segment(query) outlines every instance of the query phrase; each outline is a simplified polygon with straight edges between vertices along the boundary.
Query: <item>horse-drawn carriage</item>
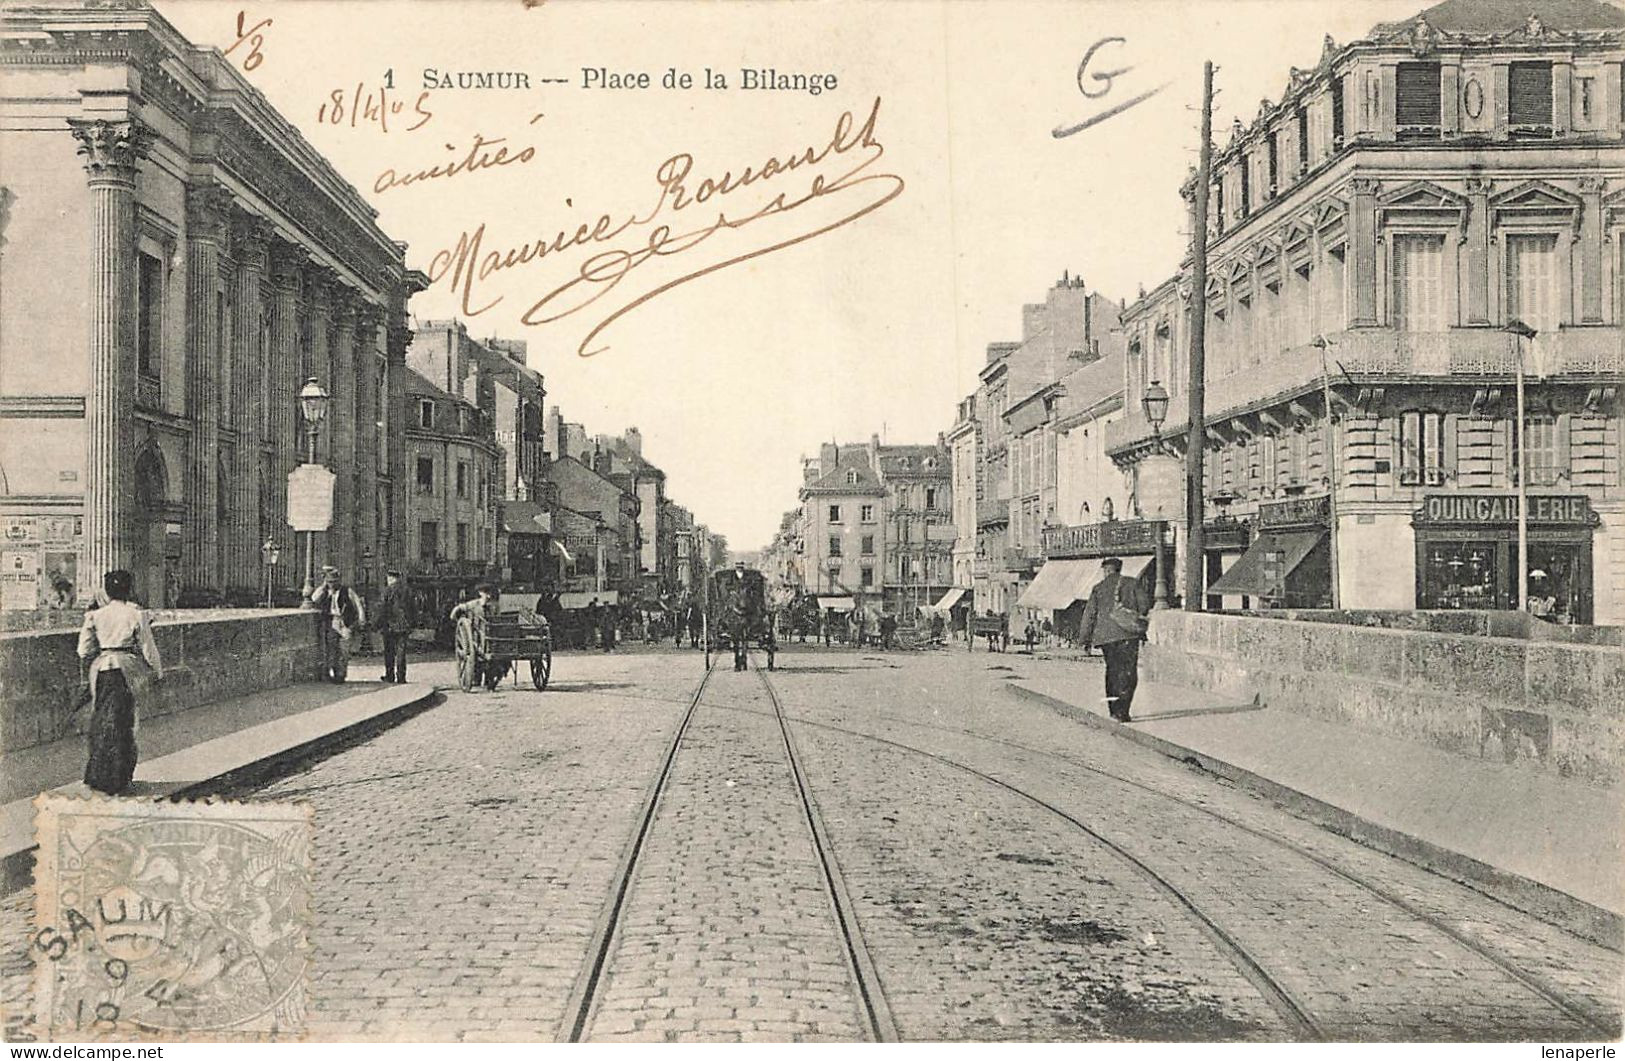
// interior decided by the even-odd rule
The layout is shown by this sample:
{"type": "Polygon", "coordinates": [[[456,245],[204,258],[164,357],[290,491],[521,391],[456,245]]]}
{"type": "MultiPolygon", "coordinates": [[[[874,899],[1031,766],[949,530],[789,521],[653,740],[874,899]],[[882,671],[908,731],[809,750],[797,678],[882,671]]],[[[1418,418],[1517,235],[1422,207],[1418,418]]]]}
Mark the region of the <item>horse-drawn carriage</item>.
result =
{"type": "Polygon", "coordinates": [[[528,661],[532,683],[539,692],[545,689],[550,679],[553,647],[551,626],[546,619],[531,609],[490,612],[475,608],[456,618],[454,641],[459,686],[465,693],[481,683],[492,690],[511,667],[517,677],[519,661],[528,661]]]}
{"type": "Polygon", "coordinates": [[[773,610],[769,601],[765,579],[761,572],[739,566],[712,574],[706,612],[706,663],[709,668],[711,654],[726,647],[732,650],[735,670],[744,670],[749,647],[753,644],[767,653],[768,670],[774,669],[777,645],[773,610]]]}

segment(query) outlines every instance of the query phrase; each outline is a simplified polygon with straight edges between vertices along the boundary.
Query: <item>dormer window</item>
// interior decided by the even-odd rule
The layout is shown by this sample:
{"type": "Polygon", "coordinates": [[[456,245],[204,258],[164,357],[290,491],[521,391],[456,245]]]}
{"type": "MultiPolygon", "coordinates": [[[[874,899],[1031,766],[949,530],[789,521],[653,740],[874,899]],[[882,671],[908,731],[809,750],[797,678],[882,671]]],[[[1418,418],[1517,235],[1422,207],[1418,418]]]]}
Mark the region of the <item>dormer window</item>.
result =
{"type": "Polygon", "coordinates": [[[1395,97],[1395,122],[1397,136],[1402,139],[1426,139],[1439,137],[1442,122],[1441,69],[1437,62],[1402,62],[1396,66],[1395,97]]]}
{"type": "Polygon", "coordinates": [[[845,480],[848,485],[854,485],[858,483],[859,479],[857,472],[850,470],[846,474],[845,480]]]}
{"type": "Polygon", "coordinates": [[[419,419],[420,427],[424,429],[434,429],[434,404],[432,400],[422,398],[419,402],[419,419]]]}

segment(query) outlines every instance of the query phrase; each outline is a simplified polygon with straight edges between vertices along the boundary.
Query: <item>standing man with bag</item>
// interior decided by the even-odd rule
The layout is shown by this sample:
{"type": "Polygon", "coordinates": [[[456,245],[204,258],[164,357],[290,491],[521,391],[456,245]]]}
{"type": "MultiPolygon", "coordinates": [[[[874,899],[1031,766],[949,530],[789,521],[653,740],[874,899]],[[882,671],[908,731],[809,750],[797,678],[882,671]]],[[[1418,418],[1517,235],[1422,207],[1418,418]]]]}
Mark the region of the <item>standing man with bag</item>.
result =
{"type": "Polygon", "coordinates": [[[1151,606],[1148,596],[1136,580],[1122,577],[1122,560],[1114,557],[1102,561],[1103,577],[1091,592],[1081,620],[1080,637],[1086,651],[1093,645],[1099,645],[1105,658],[1105,691],[1111,717],[1120,722],[1130,722],[1130,710],[1137,683],[1138,652],[1148,625],[1147,615],[1151,606]]]}
{"type": "Polygon", "coordinates": [[[365,624],[365,609],[359,595],[343,582],[337,567],[325,566],[323,584],[312,593],[311,600],[319,610],[323,652],[321,679],[339,683],[346,682],[351,646],[351,637],[365,624]]]}
{"type": "Polygon", "coordinates": [[[386,587],[381,598],[379,624],[382,629],[385,671],[382,681],[405,684],[406,678],[408,641],[413,627],[414,609],[411,593],[397,569],[390,569],[386,575],[386,587]]]}

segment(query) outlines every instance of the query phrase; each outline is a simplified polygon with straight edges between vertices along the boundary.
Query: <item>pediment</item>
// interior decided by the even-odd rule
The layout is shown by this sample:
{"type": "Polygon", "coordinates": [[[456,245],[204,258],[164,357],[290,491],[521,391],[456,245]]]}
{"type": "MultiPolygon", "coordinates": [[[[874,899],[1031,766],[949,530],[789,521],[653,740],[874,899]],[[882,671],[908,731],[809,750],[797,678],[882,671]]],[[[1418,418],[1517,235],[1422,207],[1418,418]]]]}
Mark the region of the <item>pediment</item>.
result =
{"type": "Polygon", "coordinates": [[[1335,196],[1330,196],[1315,206],[1311,214],[1311,224],[1316,228],[1324,228],[1334,225],[1342,224],[1346,220],[1347,210],[1347,201],[1335,196]]]}
{"type": "Polygon", "coordinates": [[[1579,195],[1542,180],[1535,179],[1524,182],[1506,191],[1491,197],[1491,205],[1497,209],[1542,210],[1579,210],[1583,202],[1579,195]]]}
{"type": "Polygon", "coordinates": [[[1464,210],[1468,202],[1465,196],[1430,181],[1419,180],[1407,183],[1379,197],[1378,202],[1382,208],[1392,209],[1464,210]]]}

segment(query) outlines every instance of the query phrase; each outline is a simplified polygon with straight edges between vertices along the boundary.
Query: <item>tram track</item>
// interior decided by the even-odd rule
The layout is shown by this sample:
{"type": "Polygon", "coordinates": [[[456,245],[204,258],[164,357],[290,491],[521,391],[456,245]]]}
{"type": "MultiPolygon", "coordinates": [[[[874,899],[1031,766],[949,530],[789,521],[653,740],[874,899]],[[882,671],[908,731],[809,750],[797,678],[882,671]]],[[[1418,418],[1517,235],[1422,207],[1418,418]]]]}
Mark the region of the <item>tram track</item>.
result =
{"type": "MultiPolygon", "coordinates": [[[[1450,942],[1489,963],[1571,1019],[1605,1039],[1619,1035],[1619,1020],[1517,965],[1513,960],[1380,884],[1290,840],[1259,829],[1193,801],[1053,751],[962,728],[942,726],[889,715],[875,715],[878,720],[970,738],[1052,760],[1203,815],[1306,860],[1437,932],[1450,942]]],[[[1064,809],[1015,784],[962,761],[886,737],[800,716],[783,715],[786,722],[862,739],[951,767],[1012,793],[1077,828],[1125,860],[1186,911],[1287,1022],[1306,1038],[1322,1037],[1312,1014],[1239,942],[1180,889],[1131,852],[1064,809]]]]}

